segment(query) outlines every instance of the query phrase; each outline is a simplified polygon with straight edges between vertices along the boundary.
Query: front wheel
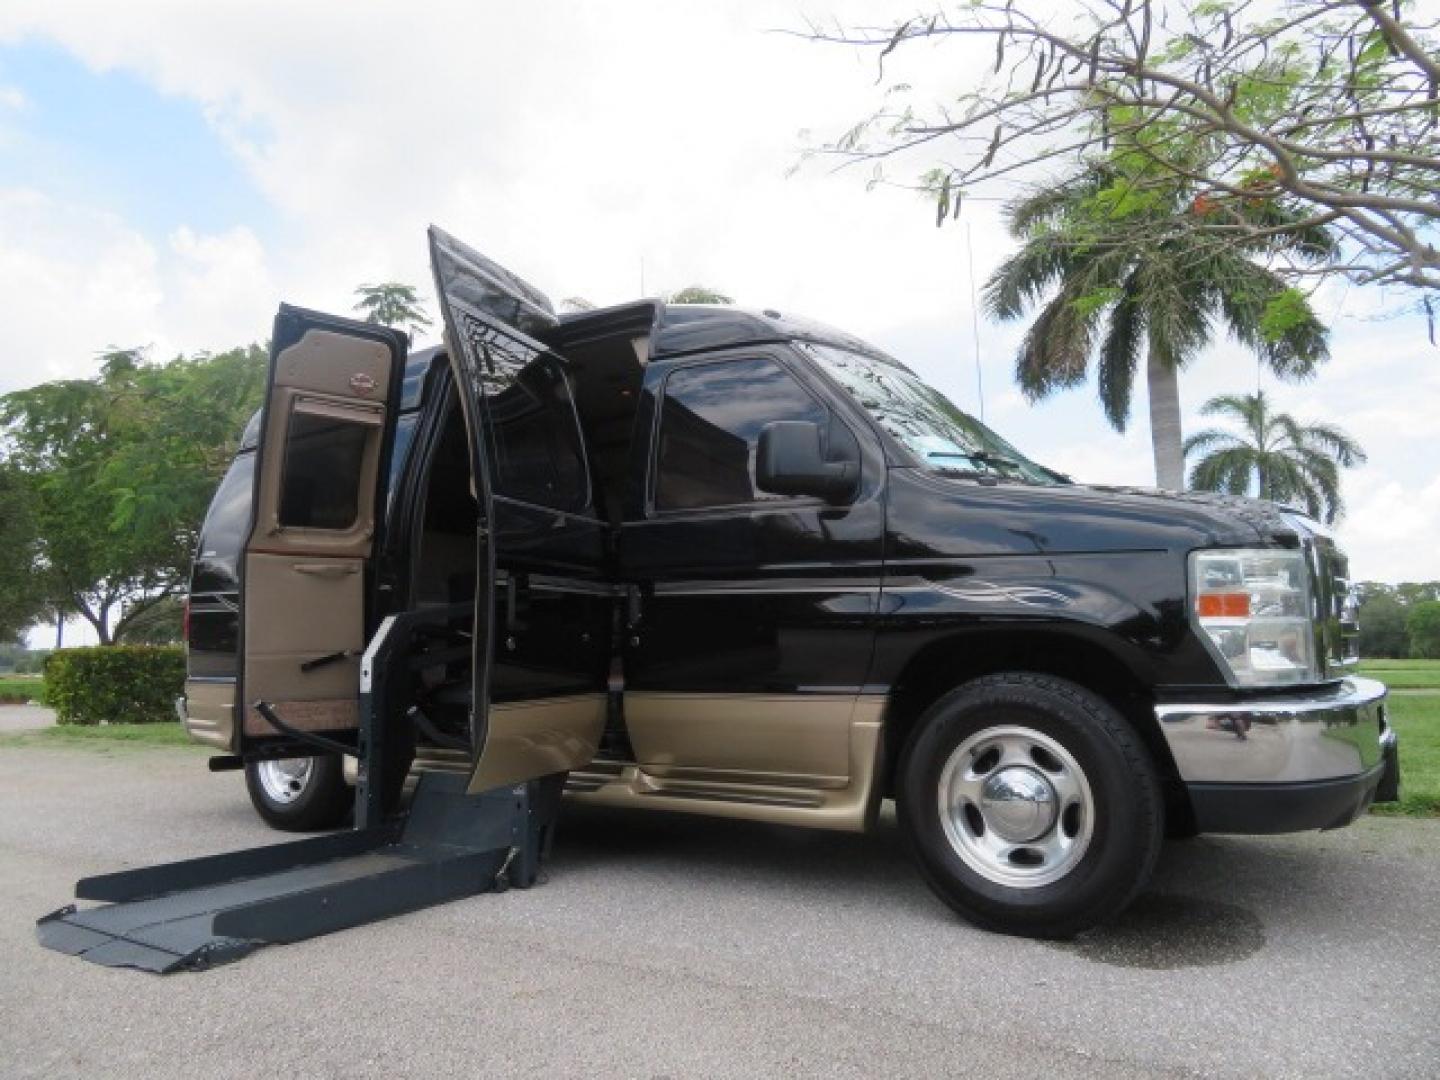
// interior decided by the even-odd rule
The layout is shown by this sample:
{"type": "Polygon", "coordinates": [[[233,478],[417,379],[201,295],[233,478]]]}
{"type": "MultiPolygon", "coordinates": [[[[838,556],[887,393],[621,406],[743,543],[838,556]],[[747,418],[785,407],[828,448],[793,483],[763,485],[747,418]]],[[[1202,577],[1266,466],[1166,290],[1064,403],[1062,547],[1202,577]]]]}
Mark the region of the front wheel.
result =
{"type": "Polygon", "coordinates": [[[938,895],[970,921],[986,929],[1045,938],[1068,938],[1120,912],[1148,881],[1160,848],[1164,825],[1162,790],[1146,748],[1121,715],[1104,700],[1065,679],[1009,672],[974,680],[940,699],[924,714],[904,749],[899,766],[897,808],[902,829],[924,877],[938,895]]]}
{"type": "Polygon", "coordinates": [[[248,763],[245,768],[247,788],[253,805],[261,817],[274,828],[286,831],[314,831],[338,826],[353,805],[353,793],[344,780],[342,761],[337,754],[316,757],[279,759],[248,763]]]}

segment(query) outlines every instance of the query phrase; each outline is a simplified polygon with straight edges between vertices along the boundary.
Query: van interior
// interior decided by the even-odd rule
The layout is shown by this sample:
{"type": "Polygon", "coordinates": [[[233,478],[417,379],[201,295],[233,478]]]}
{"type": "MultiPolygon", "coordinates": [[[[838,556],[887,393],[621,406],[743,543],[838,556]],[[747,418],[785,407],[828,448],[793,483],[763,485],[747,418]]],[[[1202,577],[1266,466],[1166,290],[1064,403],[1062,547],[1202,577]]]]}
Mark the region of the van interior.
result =
{"type": "MultiPolygon", "coordinates": [[[[412,545],[410,601],[414,608],[450,607],[454,612],[441,627],[422,636],[410,689],[416,758],[425,761],[470,751],[468,726],[473,674],[470,645],[473,606],[477,590],[477,502],[471,473],[468,434],[454,381],[448,383],[442,430],[427,452],[416,520],[420,523],[418,542],[412,545]]],[[[616,329],[612,312],[586,313],[562,324],[551,343],[562,362],[587,450],[591,472],[592,512],[614,527],[621,522],[626,501],[637,405],[648,351],[648,329],[654,306],[646,304],[619,309],[627,316],[616,329]]],[[[507,388],[491,409],[500,422],[530,412],[525,401],[507,402],[504,398],[535,393],[523,376],[507,388]]]]}

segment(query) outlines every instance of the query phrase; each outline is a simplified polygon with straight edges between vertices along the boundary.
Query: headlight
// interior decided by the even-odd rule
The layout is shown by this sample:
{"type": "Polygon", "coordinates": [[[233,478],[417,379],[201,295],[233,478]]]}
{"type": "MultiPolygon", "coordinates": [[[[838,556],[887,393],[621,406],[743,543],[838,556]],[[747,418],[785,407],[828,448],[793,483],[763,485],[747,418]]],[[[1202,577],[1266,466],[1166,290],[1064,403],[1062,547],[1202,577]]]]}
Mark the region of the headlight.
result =
{"type": "Polygon", "coordinates": [[[1195,552],[1190,557],[1190,594],[1193,616],[1228,671],[1233,684],[1241,686],[1271,686],[1318,681],[1311,613],[1310,576],[1303,552],[1277,549],[1218,549],[1195,552]]]}

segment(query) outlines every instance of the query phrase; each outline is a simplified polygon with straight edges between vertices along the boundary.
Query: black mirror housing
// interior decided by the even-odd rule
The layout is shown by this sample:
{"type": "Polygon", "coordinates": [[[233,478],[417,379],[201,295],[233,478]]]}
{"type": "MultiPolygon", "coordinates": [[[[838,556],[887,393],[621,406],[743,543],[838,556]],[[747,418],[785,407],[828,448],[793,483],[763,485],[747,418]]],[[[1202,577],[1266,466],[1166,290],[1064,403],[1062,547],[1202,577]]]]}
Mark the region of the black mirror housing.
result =
{"type": "Polygon", "coordinates": [[[756,479],[761,490],[782,495],[819,497],[834,503],[844,502],[853,497],[858,486],[860,471],[859,451],[853,439],[833,439],[830,456],[823,453],[820,426],[810,421],[773,421],[762,429],[757,446],[756,479]]]}

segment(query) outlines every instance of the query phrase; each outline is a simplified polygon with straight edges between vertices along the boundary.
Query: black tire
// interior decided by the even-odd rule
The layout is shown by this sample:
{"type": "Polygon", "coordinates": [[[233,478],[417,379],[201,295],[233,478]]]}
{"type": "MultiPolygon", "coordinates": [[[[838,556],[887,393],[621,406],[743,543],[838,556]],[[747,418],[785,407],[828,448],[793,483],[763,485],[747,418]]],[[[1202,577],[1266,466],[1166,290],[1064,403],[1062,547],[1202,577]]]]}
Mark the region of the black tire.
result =
{"type": "Polygon", "coordinates": [[[288,801],[276,798],[262,776],[263,764],[249,763],[245,768],[247,791],[257,812],[271,827],[284,831],[301,832],[323,830],[339,826],[353,807],[353,790],[345,783],[341,758],[337,755],[324,755],[309,759],[311,765],[308,774],[288,801]]]}
{"type": "MultiPolygon", "coordinates": [[[[1060,678],[1028,673],[1002,673],[973,680],[942,697],[920,718],[902,753],[897,780],[897,812],[903,834],[925,880],[940,898],[977,927],[1038,938],[1069,938],[1112,917],[1125,908],[1149,880],[1162,843],[1164,828],[1163,794],[1154,765],[1141,739],[1115,708],[1091,692],[1060,678]],[[1064,875],[1048,883],[1017,886],[1001,882],[1006,866],[987,876],[965,859],[948,835],[940,788],[950,756],[969,738],[1004,728],[1038,733],[1068,753],[1087,787],[1091,816],[1087,842],[1054,862],[1064,875]]],[[[949,819],[952,834],[970,827],[970,835],[984,837],[987,818],[978,820],[962,805],[959,813],[949,819]]],[[[983,755],[973,758],[967,774],[985,776],[983,755]]],[[[1075,817],[1056,819],[1077,830],[1084,808],[1076,808],[1075,817]]],[[[987,807],[1027,804],[986,802],[987,807]]],[[[996,844],[1009,845],[992,830],[996,844]]]]}

